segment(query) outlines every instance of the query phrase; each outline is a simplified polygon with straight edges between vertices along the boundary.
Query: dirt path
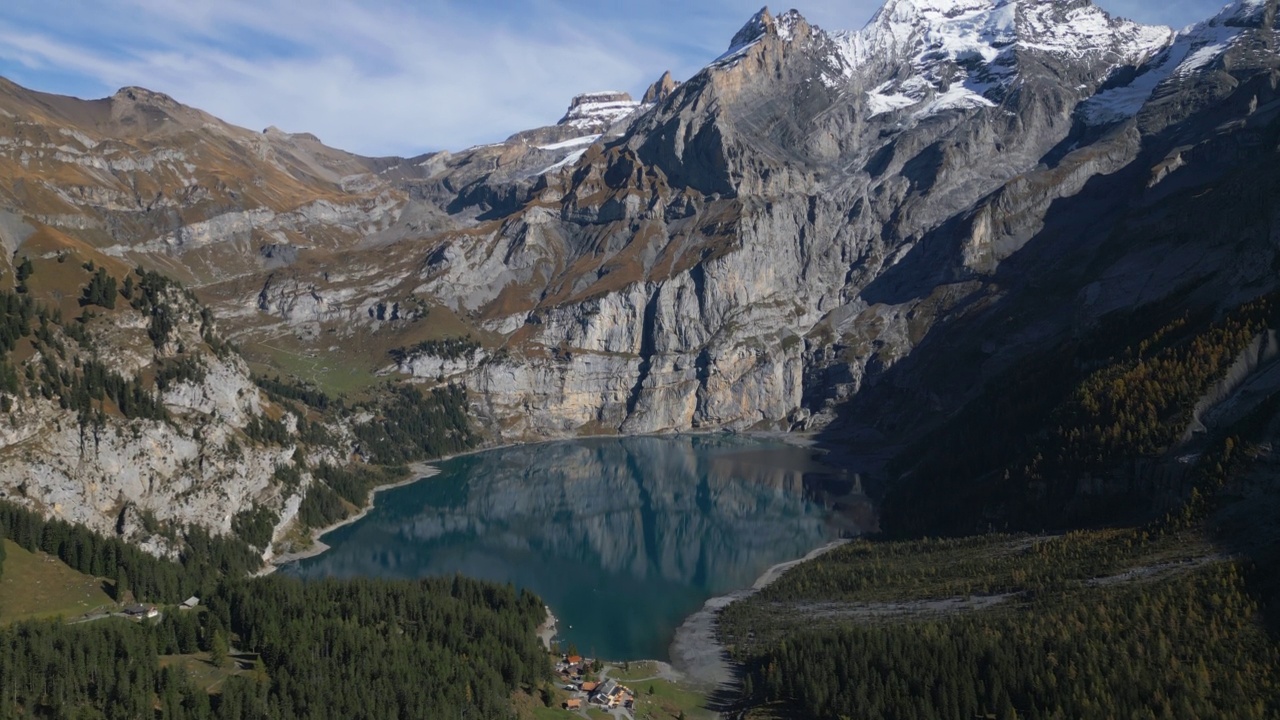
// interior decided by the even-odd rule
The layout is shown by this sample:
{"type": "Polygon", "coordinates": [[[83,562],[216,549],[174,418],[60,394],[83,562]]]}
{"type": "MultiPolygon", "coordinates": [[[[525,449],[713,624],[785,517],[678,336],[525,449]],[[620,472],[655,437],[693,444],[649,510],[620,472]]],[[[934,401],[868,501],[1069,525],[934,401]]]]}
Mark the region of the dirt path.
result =
{"type": "MultiPolygon", "coordinates": [[[[867,602],[780,603],[776,607],[777,613],[809,619],[846,619],[866,622],[888,619],[917,618],[950,615],[989,609],[1020,596],[1021,592],[987,595],[975,595],[928,599],[867,602]]],[[[1082,585],[1089,587],[1105,587],[1150,581],[1171,575],[1190,572],[1208,564],[1230,561],[1230,556],[1219,553],[1134,567],[1115,574],[1082,580],[1082,585]]]]}
{"type": "Polygon", "coordinates": [[[1209,555],[1143,566],[1129,569],[1114,575],[1095,578],[1086,581],[1087,585],[1094,587],[1102,587],[1128,583],[1135,583],[1146,580],[1153,580],[1167,575],[1186,573],[1208,564],[1227,561],[1231,558],[1221,552],[1209,555]]]}
{"type": "Polygon", "coordinates": [[[1012,593],[993,595],[983,595],[924,600],[865,603],[806,603],[788,604],[780,608],[780,612],[791,613],[814,619],[837,619],[872,620],[889,618],[920,617],[952,614],[987,609],[1000,604],[1017,595],[1012,593]]]}

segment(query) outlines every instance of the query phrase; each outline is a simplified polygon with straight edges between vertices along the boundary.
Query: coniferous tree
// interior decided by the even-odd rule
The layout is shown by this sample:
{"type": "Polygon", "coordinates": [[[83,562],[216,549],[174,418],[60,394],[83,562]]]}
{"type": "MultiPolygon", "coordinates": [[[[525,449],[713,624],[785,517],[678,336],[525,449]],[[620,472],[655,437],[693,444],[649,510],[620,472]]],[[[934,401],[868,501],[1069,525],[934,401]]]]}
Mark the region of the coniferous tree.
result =
{"type": "Polygon", "coordinates": [[[105,268],[99,267],[84,290],[81,300],[81,305],[96,305],[109,309],[114,309],[116,301],[117,287],[115,278],[109,275],[105,268]]]}
{"type": "Polygon", "coordinates": [[[223,667],[227,665],[229,658],[229,646],[225,631],[219,628],[213,632],[210,644],[210,659],[212,664],[218,667],[223,667]]]}
{"type": "Polygon", "coordinates": [[[29,257],[24,256],[22,261],[15,270],[15,277],[17,282],[15,290],[19,293],[27,293],[26,280],[33,274],[34,269],[29,257]]]}
{"type": "Polygon", "coordinates": [[[129,583],[128,574],[123,566],[118,565],[116,569],[113,592],[116,602],[124,603],[126,595],[129,591],[129,583]]]}

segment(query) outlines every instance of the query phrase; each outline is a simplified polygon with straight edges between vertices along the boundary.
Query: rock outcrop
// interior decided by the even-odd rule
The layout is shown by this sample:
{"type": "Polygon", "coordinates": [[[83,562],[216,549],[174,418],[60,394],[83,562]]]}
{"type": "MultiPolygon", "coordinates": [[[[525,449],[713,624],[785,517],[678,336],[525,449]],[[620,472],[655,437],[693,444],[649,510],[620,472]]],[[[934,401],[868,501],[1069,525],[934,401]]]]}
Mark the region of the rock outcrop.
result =
{"type": "MultiPolygon", "coordinates": [[[[119,535],[159,555],[170,555],[181,550],[177,539],[186,528],[198,527],[217,535],[233,532],[241,515],[266,511],[276,526],[273,536],[281,536],[312,480],[304,461],[331,461],[346,456],[350,443],[341,427],[331,428],[332,446],[299,447],[297,410],[270,400],[252,380],[246,363],[221,336],[211,315],[188,294],[158,275],[132,272],[42,226],[22,249],[31,253],[53,240],[64,243],[52,257],[25,258],[20,266],[28,286],[1,294],[6,338],[0,365],[5,376],[0,398],[0,498],[109,535],[119,535]],[[83,277],[89,280],[79,302],[62,303],[83,277]],[[92,292],[96,278],[112,278],[104,295],[92,292]],[[67,307],[80,307],[78,318],[64,320],[67,307]]],[[[269,555],[272,549],[258,539],[258,549],[269,555]]]]}
{"type": "Polygon", "coordinates": [[[665,71],[659,79],[649,86],[642,98],[641,105],[647,105],[660,103],[666,100],[675,90],[679,86],[679,82],[674,79],[669,71],[665,71]]]}

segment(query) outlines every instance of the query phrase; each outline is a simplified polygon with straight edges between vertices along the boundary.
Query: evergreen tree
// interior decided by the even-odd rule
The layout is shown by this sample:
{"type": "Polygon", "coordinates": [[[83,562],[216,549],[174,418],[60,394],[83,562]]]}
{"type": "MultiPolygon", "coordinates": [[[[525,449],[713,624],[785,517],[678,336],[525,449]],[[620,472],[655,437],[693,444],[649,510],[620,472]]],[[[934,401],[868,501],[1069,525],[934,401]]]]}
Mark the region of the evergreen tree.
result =
{"type": "Polygon", "coordinates": [[[117,287],[115,278],[109,275],[105,268],[99,267],[82,293],[81,305],[96,305],[109,309],[114,309],[116,301],[117,287]]]}
{"type": "Polygon", "coordinates": [[[220,628],[213,630],[209,651],[211,663],[218,667],[224,667],[228,664],[229,656],[229,643],[225,632],[220,628]]]}
{"type": "Polygon", "coordinates": [[[33,274],[34,269],[29,257],[24,256],[23,261],[19,264],[15,270],[15,275],[17,282],[15,290],[19,293],[27,293],[26,280],[33,274]]]}
{"type": "Polygon", "coordinates": [[[123,566],[117,564],[114,580],[113,594],[116,602],[121,603],[125,602],[126,595],[129,591],[129,583],[128,574],[123,566]]]}
{"type": "Polygon", "coordinates": [[[25,256],[18,266],[15,273],[17,279],[20,283],[23,282],[33,274],[33,266],[29,257],[25,256]]]}

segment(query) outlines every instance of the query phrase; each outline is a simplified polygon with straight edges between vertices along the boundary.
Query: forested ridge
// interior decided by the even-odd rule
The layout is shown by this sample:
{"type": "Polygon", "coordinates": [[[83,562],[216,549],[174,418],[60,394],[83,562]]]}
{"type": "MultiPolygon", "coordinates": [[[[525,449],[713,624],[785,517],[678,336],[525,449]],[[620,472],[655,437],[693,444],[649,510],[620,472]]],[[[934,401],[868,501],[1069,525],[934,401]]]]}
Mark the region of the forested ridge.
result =
{"type": "MultiPolygon", "coordinates": [[[[367,503],[372,489],[404,479],[410,473],[406,463],[463,451],[474,447],[478,441],[468,422],[466,389],[453,384],[424,391],[412,386],[385,388],[379,395],[349,407],[344,397],[335,399],[307,384],[257,377],[254,381],[277,403],[291,411],[297,419],[295,432],[290,432],[284,421],[258,416],[251,418],[244,431],[250,439],[263,444],[283,444],[293,441],[316,446],[331,446],[337,442],[325,425],[339,414],[366,413],[368,419],[351,427],[357,443],[355,449],[367,462],[342,465],[324,462],[309,468],[296,457],[293,465],[277,469],[277,482],[294,488],[301,480],[301,472],[308,469],[315,481],[306,490],[297,517],[304,528],[324,528],[342,520],[367,503]]],[[[249,513],[238,519],[256,547],[266,547],[273,517],[249,513]]]]}
{"type": "Polygon", "coordinates": [[[890,535],[961,534],[999,529],[1040,531],[1128,521],[1153,514],[1153,498],[1182,495],[1186,488],[1154,483],[1136,469],[1143,463],[1155,468],[1185,430],[1196,402],[1262,332],[1280,327],[1280,296],[1271,294],[1244,304],[1215,319],[1166,308],[1153,308],[1105,320],[1089,334],[1022,363],[994,380],[958,414],[901,455],[892,467],[897,477],[885,499],[881,522],[890,535]],[[1082,492],[1082,479],[1098,489],[1082,492]]]}
{"type": "MultiPolygon", "coordinates": [[[[0,718],[298,718],[512,716],[512,693],[538,694],[550,669],[534,630],[546,613],[541,601],[531,594],[462,578],[409,581],[352,580],[307,583],[288,577],[251,578],[262,566],[262,551],[272,543],[280,510],[259,504],[233,516],[231,535],[215,535],[200,527],[170,525],[135,507],[130,520],[174,559],[162,559],[124,541],[0,500],[0,532],[26,551],[45,553],[98,580],[118,603],[157,603],[163,617],[139,623],[113,616],[69,625],[57,620],[0,625],[0,718]],[[179,610],[177,604],[193,596],[201,599],[197,610],[179,610]],[[211,686],[199,667],[219,677],[211,686]]],[[[14,292],[0,291],[0,393],[7,413],[15,397],[50,400],[79,417],[83,441],[89,443],[110,417],[184,423],[165,409],[160,393],[180,383],[205,381],[210,354],[222,357],[237,350],[215,332],[213,317],[189,292],[161,274],[140,269],[117,278],[107,268],[85,263],[76,319],[64,320],[54,301],[31,296],[47,268],[78,278],[81,267],[25,264],[14,292]],[[104,313],[138,313],[145,319],[144,355],[156,354],[152,363],[132,376],[121,376],[100,359],[108,350],[104,313]],[[198,323],[202,354],[181,324],[198,323]]],[[[280,489],[303,494],[297,517],[301,531],[333,524],[367,503],[372,488],[405,478],[403,462],[470,448],[476,441],[466,416],[466,393],[460,388],[382,388],[356,403],[279,375],[254,378],[269,402],[226,447],[233,461],[244,443],[296,447],[291,460],[277,465],[273,481],[280,489]],[[365,462],[347,460],[353,434],[365,462]]]]}
{"type": "Polygon", "coordinates": [[[826,630],[798,631],[752,659],[751,693],[758,699],[791,703],[812,718],[872,717],[877,718],[1189,718],[1198,717],[1271,718],[1280,712],[1280,654],[1256,621],[1258,609],[1233,565],[1224,565],[1140,587],[1094,588],[1045,595],[1007,612],[988,611],[932,620],[849,625],[826,630]]]}
{"type": "MultiPolygon", "coordinates": [[[[313,385],[277,376],[272,377],[254,376],[254,382],[275,402],[290,411],[297,419],[296,433],[291,433],[283,421],[254,416],[244,431],[250,438],[259,443],[284,443],[294,440],[313,446],[331,446],[338,442],[326,427],[338,415],[349,419],[355,413],[365,414],[367,419],[351,426],[357,443],[355,449],[367,462],[344,465],[323,462],[309,469],[296,465],[279,471],[286,482],[296,482],[302,469],[308,469],[317,482],[308,487],[297,517],[305,528],[323,528],[342,520],[367,503],[372,489],[403,479],[409,472],[405,463],[469,450],[480,441],[469,425],[467,392],[463,387],[452,384],[423,391],[415,386],[387,386],[366,400],[349,403],[345,397],[333,397],[313,385]]],[[[259,516],[251,530],[246,516],[241,521],[257,540],[261,541],[267,518],[259,516]]]]}
{"type": "Polygon", "coordinates": [[[201,528],[191,527],[170,536],[179,549],[178,561],[172,562],[158,558],[136,546],[116,538],[103,537],[81,526],[54,519],[49,519],[12,503],[0,501],[0,527],[7,538],[28,551],[41,551],[59,559],[76,571],[95,577],[105,577],[123,585],[116,592],[131,592],[135,597],[153,602],[176,603],[192,595],[212,592],[221,579],[245,576],[261,567],[261,557],[239,538],[213,536],[201,528]]]}
{"type": "Polygon", "coordinates": [[[893,542],[856,541],[792,570],[755,596],[729,606],[720,616],[720,634],[747,669],[743,701],[746,705],[788,709],[808,718],[1116,718],[1270,718],[1280,715],[1280,647],[1261,620],[1277,607],[1277,596],[1258,586],[1274,575],[1275,562],[1221,556],[1210,539],[1212,503],[1201,501],[1152,525],[1131,529],[1078,531],[1055,537],[997,535],[893,542]]]}
{"type": "Polygon", "coordinates": [[[0,502],[0,523],[8,537],[26,549],[48,551],[81,572],[115,579],[117,596],[162,603],[163,618],[139,623],[112,617],[68,626],[61,621],[23,622],[0,629],[0,717],[173,718],[266,718],[449,717],[466,711],[477,717],[510,717],[512,692],[537,690],[549,676],[549,661],[534,632],[546,613],[541,601],[530,593],[459,577],[415,581],[355,580],[306,582],[276,575],[251,580],[244,575],[255,559],[238,541],[187,533],[179,562],[160,560],[114,538],[102,538],[81,527],[44,519],[17,507],[0,502]],[[202,652],[221,667],[243,666],[223,680],[214,696],[194,684],[185,671],[165,665],[166,657],[202,652]],[[176,603],[194,593],[203,603],[198,611],[177,610],[176,603]]]}
{"type": "MultiPolygon", "coordinates": [[[[126,274],[122,286],[108,270],[89,261],[82,266],[89,278],[79,297],[80,316],[67,319],[58,305],[62,290],[51,290],[37,299],[26,284],[37,272],[28,258],[19,264],[14,291],[0,290],[0,390],[9,396],[0,401],[0,411],[10,412],[17,397],[55,401],[61,409],[76,411],[81,427],[102,428],[108,416],[171,421],[159,394],[182,381],[200,382],[205,376],[205,365],[199,349],[179,343],[168,349],[176,322],[198,322],[200,341],[211,355],[223,357],[235,348],[217,333],[211,313],[192,294],[161,274],[139,268],[126,274]],[[105,310],[119,314],[133,311],[147,320],[147,336],[156,350],[153,373],[143,369],[126,376],[112,369],[104,359],[117,349],[103,335],[117,335],[98,313],[105,310]],[[129,309],[116,310],[120,296],[129,302],[129,309]]],[[[59,278],[49,278],[50,283],[67,282],[78,271],[62,268],[59,278]]],[[[64,264],[66,256],[59,254],[57,264],[64,264]]]]}
{"type": "MultiPolygon", "coordinates": [[[[80,416],[82,424],[101,424],[101,414],[115,411],[127,418],[167,419],[167,414],[157,395],[146,380],[140,377],[125,377],[107,368],[94,354],[94,342],[79,322],[65,323],[60,312],[21,295],[0,290],[0,384],[0,388],[12,395],[24,394],[57,401],[62,408],[75,410],[80,416]],[[26,364],[20,376],[10,356],[22,339],[29,341],[40,361],[26,364]],[[76,346],[69,346],[65,339],[75,339],[76,346]]],[[[11,400],[6,400],[4,410],[8,411],[11,400]]]]}
{"type": "Polygon", "coordinates": [[[433,388],[425,392],[414,386],[401,384],[389,389],[383,397],[361,407],[373,413],[373,419],[354,428],[360,443],[360,450],[375,462],[391,465],[458,452],[474,446],[478,440],[471,430],[467,417],[467,389],[455,384],[433,388]]]}
{"type": "Polygon", "coordinates": [[[1176,459],[1163,485],[1138,483],[1139,460],[1158,464],[1177,448],[1196,402],[1256,337],[1277,325],[1275,298],[1266,296],[1215,319],[1185,316],[1136,326],[1158,328],[1134,341],[1134,318],[1123,328],[1105,326],[1066,355],[1014,369],[1007,384],[980,397],[992,400],[946,424],[923,445],[902,486],[890,491],[885,520],[899,539],[858,540],[793,569],[750,599],[732,604],[720,615],[720,634],[746,669],[742,702],[754,717],[848,718],[1280,718],[1280,540],[1274,520],[1280,497],[1274,478],[1273,440],[1280,429],[1280,393],[1255,399],[1249,411],[1195,439],[1195,452],[1176,459]],[[976,520],[986,528],[1092,527],[1054,535],[972,534],[976,520]],[[1081,478],[1110,489],[1080,496],[1081,478]],[[923,537],[932,522],[947,538],[923,537]]]}
{"type": "Polygon", "coordinates": [[[113,617],[73,626],[56,621],[18,623],[0,630],[0,717],[155,718],[245,718],[455,717],[465,712],[478,717],[511,718],[510,695],[519,688],[535,688],[549,676],[549,662],[533,631],[545,613],[540,601],[532,595],[461,578],[409,582],[355,581],[305,583],[289,577],[227,582],[205,600],[210,607],[200,613],[167,607],[162,619],[140,623],[113,617]],[[218,666],[245,665],[244,670],[227,676],[215,695],[195,686],[182,670],[162,667],[163,657],[206,651],[218,666]]]}
{"type": "Polygon", "coordinates": [[[389,354],[396,363],[403,363],[412,360],[415,356],[424,355],[450,360],[456,360],[464,357],[472,357],[482,346],[468,335],[463,337],[448,337],[423,341],[409,347],[401,347],[390,350],[389,354]]]}

